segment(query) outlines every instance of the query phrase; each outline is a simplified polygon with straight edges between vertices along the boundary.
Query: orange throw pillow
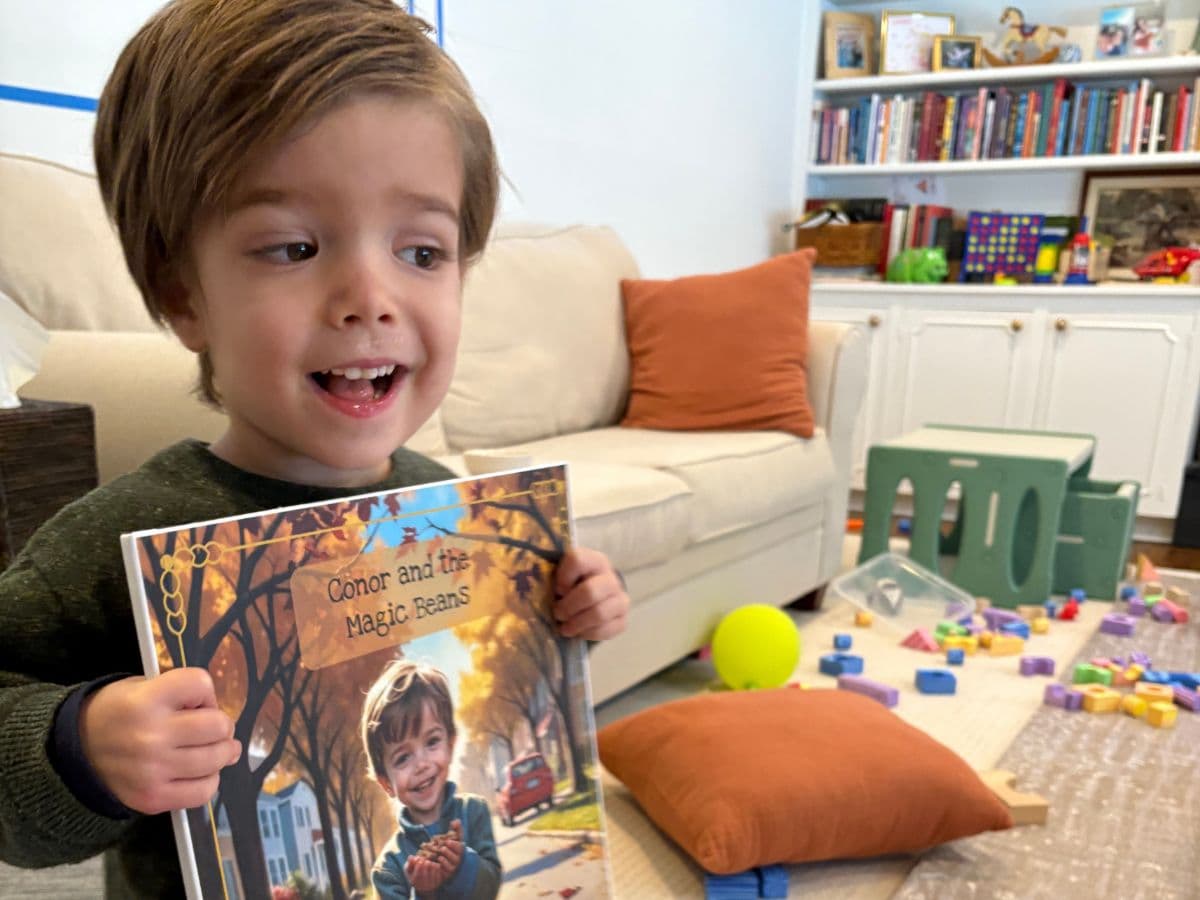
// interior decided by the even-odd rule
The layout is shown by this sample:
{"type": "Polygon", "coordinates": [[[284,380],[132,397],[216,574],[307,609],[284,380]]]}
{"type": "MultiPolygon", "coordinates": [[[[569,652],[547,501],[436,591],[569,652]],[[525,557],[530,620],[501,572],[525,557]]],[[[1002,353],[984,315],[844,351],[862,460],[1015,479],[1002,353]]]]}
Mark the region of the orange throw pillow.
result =
{"type": "Polygon", "coordinates": [[[815,251],[811,248],[782,255],[746,269],[722,274],[690,276],[674,280],[622,280],[626,332],[631,360],[631,391],[623,426],[670,430],[781,430],[806,438],[813,436],[814,418],[808,399],[806,369],[809,293],[815,251]]]}
{"type": "Polygon", "coordinates": [[[869,698],[843,691],[783,689],[763,691],[714,693],[663,704],[614,722],[598,732],[599,752],[604,766],[627,786],[648,816],[707,871],[729,875],[765,865],[911,852],[984,831],[1012,827],[1010,812],[958,755],[869,698]]]}

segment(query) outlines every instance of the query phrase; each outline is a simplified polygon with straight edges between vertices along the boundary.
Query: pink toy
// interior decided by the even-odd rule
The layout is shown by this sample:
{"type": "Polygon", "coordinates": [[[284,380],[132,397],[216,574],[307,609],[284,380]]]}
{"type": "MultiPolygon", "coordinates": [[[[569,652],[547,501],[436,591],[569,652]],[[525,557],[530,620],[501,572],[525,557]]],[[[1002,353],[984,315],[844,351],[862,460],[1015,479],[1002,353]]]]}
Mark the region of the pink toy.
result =
{"type": "Polygon", "coordinates": [[[901,645],[905,647],[927,652],[938,652],[940,648],[937,642],[927,628],[917,628],[901,641],[901,645]]]}

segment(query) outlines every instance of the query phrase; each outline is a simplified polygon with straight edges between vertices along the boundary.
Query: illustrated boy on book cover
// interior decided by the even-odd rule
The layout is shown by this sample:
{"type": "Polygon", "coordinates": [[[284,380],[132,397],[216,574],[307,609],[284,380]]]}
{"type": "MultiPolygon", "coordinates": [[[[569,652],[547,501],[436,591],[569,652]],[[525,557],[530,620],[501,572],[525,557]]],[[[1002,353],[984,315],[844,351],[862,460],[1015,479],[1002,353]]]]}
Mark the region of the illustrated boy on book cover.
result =
{"type": "Polygon", "coordinates": [[[221,900],[462,898],[611,895],[583,642],[562,639],[554,628],[552,573],[570,538],[565,468],[556,465],[124,536],[125,555],[147,674],[185,665],[206,667],[246,753],[222,773],[219,791],[209,806],[175,814],[176,834],[189,897],[221,900]]]}

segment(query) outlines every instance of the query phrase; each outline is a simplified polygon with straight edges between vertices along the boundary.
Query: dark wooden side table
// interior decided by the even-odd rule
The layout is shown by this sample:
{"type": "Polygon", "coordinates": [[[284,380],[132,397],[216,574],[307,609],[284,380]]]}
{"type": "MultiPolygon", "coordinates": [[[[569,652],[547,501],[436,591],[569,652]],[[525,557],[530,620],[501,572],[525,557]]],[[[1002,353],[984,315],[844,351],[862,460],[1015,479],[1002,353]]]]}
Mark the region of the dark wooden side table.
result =
{"type": "Polygon", "coordinates": [[[5,568],[36,529],[62,507],[97,486],[97,474],[93,413],[90,405],[25,399],[19,408],[0,410],[0,569],[5,568]]]}

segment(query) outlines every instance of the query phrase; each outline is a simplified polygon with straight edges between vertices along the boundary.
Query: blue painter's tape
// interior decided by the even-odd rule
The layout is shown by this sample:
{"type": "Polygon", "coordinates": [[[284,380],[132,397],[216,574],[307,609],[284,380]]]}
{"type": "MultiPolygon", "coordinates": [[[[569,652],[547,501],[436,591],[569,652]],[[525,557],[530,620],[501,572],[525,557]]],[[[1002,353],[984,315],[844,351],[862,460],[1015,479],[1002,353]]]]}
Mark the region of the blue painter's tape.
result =
{"type": "Polygon", "coordinates": [[[0,84],[0,100],[6,100],[59,108],[74,109],[93,112],[97,109],[98,100],[82,96],[24,88],[12,85],[0,84]]]}

